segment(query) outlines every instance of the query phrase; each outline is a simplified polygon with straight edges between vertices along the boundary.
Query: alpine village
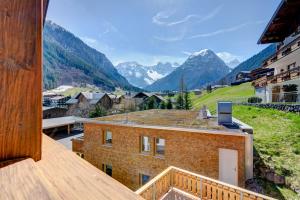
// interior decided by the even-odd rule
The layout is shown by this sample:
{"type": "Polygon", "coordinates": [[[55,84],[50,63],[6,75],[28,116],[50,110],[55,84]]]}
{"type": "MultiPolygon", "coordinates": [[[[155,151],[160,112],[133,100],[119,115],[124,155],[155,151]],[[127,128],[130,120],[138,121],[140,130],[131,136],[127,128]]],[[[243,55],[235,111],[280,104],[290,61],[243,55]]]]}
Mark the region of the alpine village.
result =
{"type": "MultiPolygon", "coordinates": [[[[300,199],[300,0],[256,1],[272,8],[271,17],[266,20],[255,45],[261,50],[247,58],[228,61],[208,47],[187,55],[181,63],[160,61],[155,64],[143,64],[139,61],[113,62],[90,43],[97,42],[76,35],[52,20],[57,0],[0,0],[0,200],[55,199],[78,200],[94,199],[133,200],[243,200],[300,199]],[[270,5],[276,1],[275,7],[270,5]]],[[[168,21],[175,12],[159,13],[152,19],[153,23],[170,28],[194,20],[198,20],[195,24],[211,19],[222,8],[216,8],[216,12],[201,20],[198,15],[189,15],[176,23],[168,21]]],[[[247,26],[255,27],[259,24],[246,23],[240,26],[213,32],[214,38],[247,26]]],[[[66,16],[79,1],[65,1],[71,3],[60,6],[66,16]]],[[[101,36],[118,33],[118,29],[111,25],[101,36]]],[[[88,28],[88,22],[74,20],[73,23],[86,23],[83,27],[88,28]]],[[[90,8],[90,17],[100,21],[90,8]]],[[[90,4],[97,1],[88,0],[79,4],[90,4]]],[[[120,11],[118,18],[126,23],[120,11]]],[[[209,38],[207,34],[192,37],[209,38]]],[[[136,15],[136,22],[144,17],[136,15]]],[[[100,12],[112,7],[104,6],[100,12]]],[[[129,8],[133,1],[127,1],[129,8]]],[[[246,47],[238,43],[241,49],[246,47]]],[[[105,4],[110,2],[100,1],[105,4]]]]}

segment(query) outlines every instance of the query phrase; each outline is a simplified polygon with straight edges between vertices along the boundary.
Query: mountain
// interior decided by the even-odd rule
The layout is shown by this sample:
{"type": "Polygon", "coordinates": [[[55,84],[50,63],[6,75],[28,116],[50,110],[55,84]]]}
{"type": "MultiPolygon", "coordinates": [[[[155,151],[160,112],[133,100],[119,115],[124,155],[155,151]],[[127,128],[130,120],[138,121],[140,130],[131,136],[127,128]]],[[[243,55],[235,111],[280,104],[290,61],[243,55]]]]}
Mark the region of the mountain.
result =
{"type": "Polygon", "coordinates": [[[159,62],[159,63],[153,66],[145,66],[140,64],[136,62],[124,62],[126,63],[121,63],[116,66],[116,68],[120,74],[127,78],[130,84],[131,84],[137,87],[143,88],[164,77],[172,72],[175,68],[179,66],[179,64],[175,63],[172,64],[168,62],[167,63],[163,63],[159,62]]]}
{"type": "Polygon", "coordinates": [[[198,52],[191,54],[188,58],[182,65],[175,69],[172,73],[161,79],[144,88],[147,90],[152,91],[175,90],[179,90],[179,83],[182,76],[187,89],[196,89],[204,86],[219,79],[229,72],[229,67],[211,50],[205,49],[198,52]]]}
{"type": "Polygon", "coordinates": [[[83,84],[90,84],[95,85],[105,90],[113,90],[117,87],[128,90],[136,90],[137,88],[133,87],[124,77],[120,75],[105,55],[92,48],[87,45],[77,37],[60,26],[50,21],[47,21],[44,26],[43,45],[44,45],[43,52],[43,60],[44,58],[43,67],[43,80],[44,88],[49,89],[61,85],[70,85],[77,86],[83,84]]]}
{"type": "Polygon", "coordinates": [[[235,81],[235,78],[238,73],[242,71],[250,71],[255,69],[261,66],[264,61],[269,57],[276,52],[276,45],[272,44],[274,45],[270,45],[257,54],[248,59],[240,64],[235,68],[228,74],[221,79],[221,80],[217,82],[218,84],[222,83],[223,84],[229,84],[235,81]]]}
{"type": "Polygon", "coordinates": [[[237,59],[235,59],[228,62],[225,62],[228,67],[232,69],[233,69],[238,66],[241,62],[237,59]]]}

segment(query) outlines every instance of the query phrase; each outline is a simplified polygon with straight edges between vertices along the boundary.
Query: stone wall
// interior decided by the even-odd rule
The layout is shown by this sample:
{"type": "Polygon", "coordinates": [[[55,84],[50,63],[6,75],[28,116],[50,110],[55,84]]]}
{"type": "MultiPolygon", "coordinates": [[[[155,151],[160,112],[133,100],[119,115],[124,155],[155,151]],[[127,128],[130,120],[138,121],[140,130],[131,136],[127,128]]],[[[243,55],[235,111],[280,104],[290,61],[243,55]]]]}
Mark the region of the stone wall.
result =
{"type": "Polygon", "coordinates": [[[300,111],[300,104],[292,104],[294,105],[283,104],[277,103],[279,104],[263,103],[241,103],[237,105],[242,105],[253,106],[263,108],[268,108],[275,109],[288,112],[294,112],[299,113],[300,111]]]}
{"type": "Polygon", "coordinates": [[[174,129],[143,127],[133,127],[121,125],[95,124],[90,123],[85,125],[84,148],[84,155],[86,160],[101,170],[103,164],[108,164],[112,166],[112,177],[125,185],[134,191],[140,187],[140,174],[150,175],[150,179],[154,177],[170,166],[175,166],[186,170],[217,179],[219,175],[219,148],[238,150],[238,184],[243,187],[245,180],[245,135],[234,133],[235,135],[208,133],[204,131],[195,131],[191,132],[186,129],[174,129]],[[164,157],[159,157],[154,154],[154,144],[155,138],[161,138],[165,139],[165,153],[164,157]],[[141,153],[140,149],[141,143],[140,136],[150,136],[151,141],[150,146],[151,150],[149,154],[141,153]],[[105,130],[110,130],[112,133],[112,146],[103,145],[103,135],[105,130]]]}

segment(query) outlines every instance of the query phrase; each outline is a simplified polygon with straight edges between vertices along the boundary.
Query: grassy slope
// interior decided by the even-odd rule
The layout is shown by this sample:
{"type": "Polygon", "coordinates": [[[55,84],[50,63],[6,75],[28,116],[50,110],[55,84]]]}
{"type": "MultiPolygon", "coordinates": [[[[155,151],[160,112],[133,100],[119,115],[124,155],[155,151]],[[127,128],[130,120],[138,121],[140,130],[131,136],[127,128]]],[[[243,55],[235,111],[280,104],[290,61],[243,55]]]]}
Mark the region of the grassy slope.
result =
{"type": "Polygon", "coordinates": [[[229,100],[233,101],[237,100],[241,98],[246,98],[250,97],[254,95],[254,90],[251,86],[250,83],[247,83],[237,86],[221,88],[213,91],[213,92],[208,94],[205,92],[199,99],[199,96],[192,95],[193,107],[197,109],[201,108],[204,105],[208,106],[211,112],[215,113],[216,107],[216,103],[220,100],[229,100]]]}
{"type": "MultiPolygon", "coordinates": [[[[293,185],[300,186],[300,116],[296,114],[283,112],[270,109],[266,109],[244,106],[234,106],[233,112],[235,117],[236,117],[250,125],[254,128],[254,146],[265,164],[275,169],[276,173],[287,176],[289,181],[293,185]]],[[[230,87],[216,90],[209,94],[203,94],[201,97],[192,95],[192,100],[194,108],[199,108],[204,105],[206,105],[214,112],[216,108],[216,102],[219,100],[233,100],[240,98],[253,96],[253,89],[249,83],[238,86],[230,87]]],[[[261,184],[264,188],[266,193],[280,199],[296,199],[298,198],[294,192],[286,188],[275,185],[262,180],[261,184]]]]}
{"type": "Polygon", "coordinates": [[[65,96],[73,96],[81,92],[93,91],[94,92],[100,92],[100,90],[99,89],[84,87],[75,87],[73,88],[72,88],[60,93],[61,94],[65,96]]]}

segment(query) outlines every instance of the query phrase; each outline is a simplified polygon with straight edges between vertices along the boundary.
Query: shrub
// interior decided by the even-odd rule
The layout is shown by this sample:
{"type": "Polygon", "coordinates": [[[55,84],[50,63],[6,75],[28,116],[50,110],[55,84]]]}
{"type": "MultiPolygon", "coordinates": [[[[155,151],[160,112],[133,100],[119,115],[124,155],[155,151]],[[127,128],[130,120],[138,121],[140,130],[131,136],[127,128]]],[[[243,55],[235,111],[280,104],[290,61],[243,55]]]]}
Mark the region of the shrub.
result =
{"type": "Polygon", "coordinates": [[[261,103],[262,101],[263,100],[259,97],[251,97],[249,98],[248,99],[248,103],[261,103]]]}
{"type": "Polygon", "coordinates": [[[105,116],[107,115],[107,111],[102,107],[97,105],[94,110],[89,113],[89,117],[92,118],[105,116]]]}

